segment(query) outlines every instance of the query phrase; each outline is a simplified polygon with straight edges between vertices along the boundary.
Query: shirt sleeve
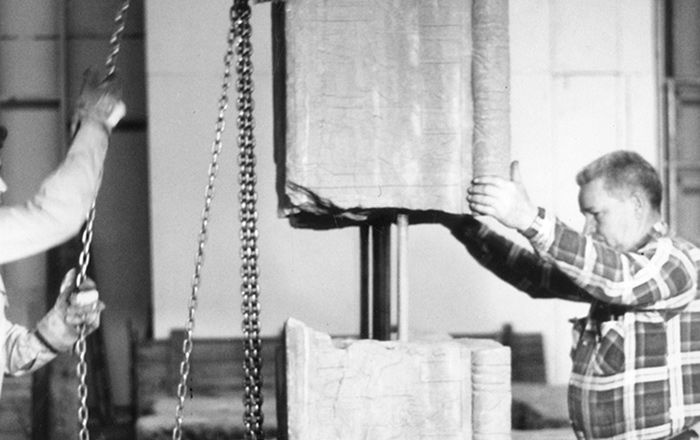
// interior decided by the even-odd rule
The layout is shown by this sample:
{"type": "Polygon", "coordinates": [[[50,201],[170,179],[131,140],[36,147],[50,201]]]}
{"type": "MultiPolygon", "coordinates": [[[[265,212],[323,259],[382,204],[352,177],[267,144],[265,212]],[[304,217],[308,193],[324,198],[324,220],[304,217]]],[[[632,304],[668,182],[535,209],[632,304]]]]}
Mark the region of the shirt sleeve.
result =
{"type": "Polygon", "coordinates": [[[535,298],[556,298],[574,301],[582,301],[589,302],[593,300],[587,292],[579,287],[552,262],[544,260],[532,251],[519,245],[494,231],[486,225],[470,217],[465,217],[463,222],[451,228],[451,232],[459,241],[463,243],[470,254],[483,266],[504,281],[535,298]]]}
{"type": "Polygon", "coordinates": [[[6,328],[4,341],[6,356],[5,374],[17,376],[32,372],[43,366],[55,358],[58,353],[42,342],[35,332],[30,332],[25,327],[5,321],[6,328]]]}
{"type": "Polygon", "coordinates": [[[77,233],[84,221],[98,189],[108,142],[108,134],[101,125],[90,121],[85,121],[76,135],[67,155],[61,165],[45,179],[37,193],[24,204],[0,207],[0,264],[26,257],[46,250],[65,241],[77,233]]]}
{"type": "Polygon", "coordinates": [[[572,281],[596,299],[606,303],[655,310],[677,309],[685,306],[695,298],[697,287],[697,270],[689,250],[680,247],[667,235],[652,240],[637,251],[625,252],[618,251],[602,242],[574,230],[547,212],[543,218],[538,217],[532,227],[537,232],[530,240],[534,248],[544,260],[551,262],[570,277],[572,281]]]}

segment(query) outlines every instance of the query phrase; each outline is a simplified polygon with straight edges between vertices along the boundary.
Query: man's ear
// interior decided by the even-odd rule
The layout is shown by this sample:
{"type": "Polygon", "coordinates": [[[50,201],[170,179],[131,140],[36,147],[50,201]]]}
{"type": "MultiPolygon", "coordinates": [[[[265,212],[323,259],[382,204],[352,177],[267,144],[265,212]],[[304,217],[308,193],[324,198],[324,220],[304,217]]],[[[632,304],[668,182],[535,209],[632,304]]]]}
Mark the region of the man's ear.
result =
{"type": "Polygon", "coordinates": [[[649,208],[649,201],[644,192],[636,190],[631,192],[631,198],[633,205],[635,209],[635,213],[640,217],[644,215],[649,208]]]}

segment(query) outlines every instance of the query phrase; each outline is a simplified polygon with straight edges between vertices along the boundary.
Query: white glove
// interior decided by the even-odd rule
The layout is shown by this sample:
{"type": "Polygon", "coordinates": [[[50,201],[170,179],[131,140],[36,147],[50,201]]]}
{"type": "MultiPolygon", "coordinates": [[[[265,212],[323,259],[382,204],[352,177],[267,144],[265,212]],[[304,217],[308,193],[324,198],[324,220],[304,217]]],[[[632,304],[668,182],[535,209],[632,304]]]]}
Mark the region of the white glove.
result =
{"type": "Polygon", "coordinates": [[[79,326],[85,323],[87,336],[99,327],[100,315],[106,306],[99,299],[95,284],[92,280],[86,279],[80,287],[78,292],[75,292],[75,283],[76,273],[75,269],[71,269],[65,276],[61,284],[59,295],[54,306],[42,319],[37,325],[37,330],[46,342],[55,352],[69,351],[79,337],[79,326]]]}
{"type": "Polygon", "coordinates": [[[77,104],[76,112],[73,118],[73,134],[78,124],[81,121],[91,120],[102,124],[109,134],[126,113],[125,105],[121,98],[121,86],[115,77],[111,76],[101,81],[99,80],[97,71],[93,69],[87,69],[84,73],[83,82],[77,104]]]}

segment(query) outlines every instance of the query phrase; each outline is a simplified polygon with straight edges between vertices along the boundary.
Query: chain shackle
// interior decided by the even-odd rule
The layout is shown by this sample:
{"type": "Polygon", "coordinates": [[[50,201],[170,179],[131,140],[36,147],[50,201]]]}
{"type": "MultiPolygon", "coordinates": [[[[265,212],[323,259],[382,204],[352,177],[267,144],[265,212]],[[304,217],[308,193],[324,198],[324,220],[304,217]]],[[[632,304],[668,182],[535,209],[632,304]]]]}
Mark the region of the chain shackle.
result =
{"type": "Polygon", "coordinates": [[[184,407],[188,389],[188,379],[190,371],[190,360],[193,348],[193,333],[204,258],[205,245],[208,237],[208,226],[219,166],[218,160],[222,150],[222,136],[225,129],[225,113],[229,104],[228,91],[230,87],[232,74],[231,69],[234,56],[234,35],[233,22],[232,20],[227,37],[227,47],[224,59],[224,69],[221,94],[218,103],[218,114],[215,126],[215,138],[211,148],[211,159],[208,171],[208,178],[204,196],[204,207],[202,211],[195,261],[188,306],[188,316],[185,326],[185,334],[182,346],[182,357],[179,370],[179,382],[177,386],[177,403],[175,413],[175,425],[172,431],[172,440],[181,440],[183,435],[184,407]]]}
{"type": "MultiPolygon", "coordinates": [[[[80,440],[89,440],[90,436],[88,426],[89,414],[87,400],[88,391],[87,380],[87,369],[86,353],[87,349],[85,324],[81,324],[79,328],[79,335],[75,348],[79,358],[76,370],[79,382],[78,389],[79,406],[78,417],[80,429],[78,434],[80,440]]],[[[75,290],[79,291],[81,285],[86,281],[90,258],[90,250],[93,237],[96,210],[95,208],[97,194],[94,199],[88,212],[84,229],[81,236],[82,248],[78,260],[78,268],[75,283],[75,290]]],[[[110,46],[110,51],[105,64],[107,77],[113,76],[116,71],[116,60],[120,50],[121,40],[125,27],[126,12],[130,5],[130,0],[124,0],[115,18],[116,28],[112,34],[109,42],[110,46]]]]}
{"type": "Polygon", "coordinates": [[[235,24],[236,41],[237,98],[237,110],[239,181],[239,211],[241,248],[240,252],[241,264],[242,330],[244,338],[244,416],[245,440],[261,440],[265,439],[263,430],[262,359],[259,316],[260,312],[258,279],[259,275],[258,257],[257,198],[256,186],[255,157],[254,119],[253,115],[254,103],[252,96],[254,86],[252,78],[253,69],[251,36],[252,32],[250,23],[251,9],[248,0],[235,0],[230,13],[235,24]]]}

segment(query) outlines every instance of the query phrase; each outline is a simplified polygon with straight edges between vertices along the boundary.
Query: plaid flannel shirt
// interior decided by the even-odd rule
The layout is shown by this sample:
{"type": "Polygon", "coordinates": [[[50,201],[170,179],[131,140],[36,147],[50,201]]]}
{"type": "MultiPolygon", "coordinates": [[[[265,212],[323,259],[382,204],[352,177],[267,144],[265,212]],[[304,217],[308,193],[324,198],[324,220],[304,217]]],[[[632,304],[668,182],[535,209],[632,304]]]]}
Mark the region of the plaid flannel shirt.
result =
{"type": "Polygon", "coordinates": [[[578,439],[650,440],[665,439],[700,421],[700,300],[696,300],[700,262],[700,250],[688,242],[670,236],[662,223],[655,225],[636,251],[622,253],[571,229],[547,212],[543,218],[538,217],[532,227],[536,233],[530,240],[535,252],[518,245],[471,218],[451,230],[479,262],[507,282],[537,298],[555,298],[588,302],[591,306],[588,317],[573,320],[572,371],[568,393],[569,415],[578,439]]]}

